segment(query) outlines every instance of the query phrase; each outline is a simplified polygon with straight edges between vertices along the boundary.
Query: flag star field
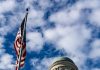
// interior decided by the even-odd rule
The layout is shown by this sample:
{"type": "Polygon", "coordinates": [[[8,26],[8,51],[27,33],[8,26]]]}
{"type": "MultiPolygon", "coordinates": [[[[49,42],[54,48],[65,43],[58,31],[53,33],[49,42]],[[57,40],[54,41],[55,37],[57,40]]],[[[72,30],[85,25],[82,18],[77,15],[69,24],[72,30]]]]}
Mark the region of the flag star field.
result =
{"type": "Polygon", "coordinates": [[[24,66],[21,70],[49,70],[49,68],[53,62],[57,59],[62,56],[65,56],[71,58],[80,70],[100,70],[100,0],[0,0],[0,70],[15,70],[15,65],[17,57],[16,54],[14,47],[14,42],[18,31],[22,21],[24,19],[26,12],[26,8],[30,7],[26,26],[26,49],[27,55],[26,53],[26,58],[24,66]]]}

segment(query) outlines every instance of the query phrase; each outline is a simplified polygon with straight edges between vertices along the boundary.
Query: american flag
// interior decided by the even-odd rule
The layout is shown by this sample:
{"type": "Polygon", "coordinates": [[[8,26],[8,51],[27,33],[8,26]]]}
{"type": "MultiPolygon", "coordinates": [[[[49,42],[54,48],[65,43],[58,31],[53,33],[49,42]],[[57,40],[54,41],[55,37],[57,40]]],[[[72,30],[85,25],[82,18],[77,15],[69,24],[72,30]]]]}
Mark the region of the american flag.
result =
{"type": "Polygon", "coordinates": [[[22,22],[18,32],[14,43],[14,47],[16,52],[17,57],[16,64],[16,70],[18,70],[19,67],[23,67],[25,62],[26,54],[26,27],[27,17],[28,13],[27,13],[23,21],[22,22]]]}

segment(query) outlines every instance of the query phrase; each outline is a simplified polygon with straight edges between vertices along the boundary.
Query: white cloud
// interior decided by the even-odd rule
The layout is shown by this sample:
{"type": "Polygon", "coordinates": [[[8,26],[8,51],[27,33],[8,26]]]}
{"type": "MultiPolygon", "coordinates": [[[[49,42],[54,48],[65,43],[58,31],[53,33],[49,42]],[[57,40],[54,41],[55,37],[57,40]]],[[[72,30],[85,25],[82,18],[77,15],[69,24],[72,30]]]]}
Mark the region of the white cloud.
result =
{"type": "Polygon", "coordinates": [[[2,26],[4,27],[0,27],[0,34],[3,36],[7,34],[10,30],[10,27],[6,26],[2,26]]]}
{"type": "Polygon", "coordinates": [[[32,5],[35,0],[24,0],[25,4],[25,8],[32,7],[32,5]]]}
{"type": "Polygon", "coordinates": [[[2,54],[0,58],[0,70],[14,70],[13,60],[14,62],[12,55],[6,54],[7,53],[3,54],[2,54]],[[6,66],[6,67],[5,68],[5,66],[6,66]]]}
{"type": "Polygon", "coordinates": [[[11,16],[7,17],[3,15],[2,14],[0,20],[2,20],[2,22],[0,24],[1,25],[0,30],[0,34],[3,36],[7,35],[8,33],[13,31],[20,23],[21,25],[21,21],[23,20],[17,18],[19,17],[16,15],[11,16]],[[9,20],[6,20],[7,19],[9,20]]]}
{"type": "MultiPolygon", "coordinates": [[[[75,52],[78,49],[79,50],[81,47],[84,46],[86,40],[90,38],[91,34],[90,30],[86,28],[84,26],[74,26],[74,27],[68,27],[68,28],[66,28],[66,32],[63,33],[67,33],[63,35],[62,38],[58,41],[58,43],[57,43],[59,47],[62,47],[62,48],[66,49],[67,52],[75,52]],[[85,32],[84,31],[85,31],[85,32]],[[87,33],[88,33],[88,34],[87,33]],[[87,34],[87,35],[86,34],[87,34]]],[[[60,31],[60,27],[58,31],[60,31]]]]}
{"type": "Polygon", "coordinates": [[[50,8],[48,7],[52,6],[52,2],[51,4],[50,0],[39,0],[38,2],[40,7],[43,9],[50,8]]]}
{"type": "Polygon", "coordinates": [[[5,50],[4,48],[3,50],[4,44],[3,43],[5,42],[5,38],[1,36],[0,37],[0,56],[4,54],[5,50]]]}
{"type": "Polygon", "coordinates": [[[54,43],[55,41],[58,47],[56,48],[60,47],[58,48],[62,48],[66,49],[67,52],[75,52],[77,48],[79,49],[85,44],[86,40],[91,38],[91,30],[85,27],[86,26],[79,25],[78,26],[68,27],[66,27],[60,26],[53,29],[50,29],[46,30],[44,34],[46,39],[49,40],[53,41],[54,43]]]}
{"type": "Polygon", "coordinates": [[[40,10],[44,10],[47,9],[47,8],[52,6],[52,4],[50,0],[27,0],[29,1],[25,0],[24,0],[25,4],[25,7],[30,7],[36,3],[38,3],[36,6],[40,8],[42,9],[40,10]]]}
{"type": "Polygon", "coordinates": [[[0,37],[0,48],[4,47],[3,46],[3,44],[5,40],[3,37],[0,37]]]}
{"type": "Polygon", "coordinates": [[[100,70],[100,68],[94,68],[91,70],[100,70]]]}
{"type": "Polygon", "coordinates": [[[14,66],[13,61],[14,63],[13,56],[7,53],[5,53],[6,49],[4,49],[4,44],[3,43],[5,42],[5,38],[2,36],[0,36],[0,70],[14,70],[15,67],[14,66]],[[6,66],[6,67],[5,68],[5,66],[6,66]]]}
{"type": "Polygon", "coordinates": [[[0,22],[1,20],[0,25],[0,33],[1,35],[5,35],[6,33],[6,28],[5,30],[6,25],[5,27],[6,23],[6,19],[4,15],[0,14],[0,22]],[[4,31],[5,31],[5,32],[4,33],[4,31]]]}
{"type": "Polygon", "coordinates": [[[7,23],[5,23],[6,21],[5,16],[1,14],[0,15],[0,22],[1,20],[0,25],[3,26],[7,23]]]}
{"type": "Polygon", "coordinates": [[[86,8],[94,10],[92,11],[94,12],[90,15],[89,16],[87,15],[88,16],[90,21],[95,25],[100,25],[99,21],[100,22],[98,19],[100,19],[97,17],[100,17],[99,11],[100,7],[99,9],[100,5],[99,3],[100,1],[98,0],[92,0],[94,1],[86,0],[82,0],[84,1],[79,1],[77,2],[71,7],[67,9],[66,8],[57,12],[58,13],[54,13],[54,14],[50,16],[50,21],[57,23],[55,24],[60,24],[65,26],[68,25],[76,24],[83,19],[85,19],[80,17],[83,17],[82,12],[82,10],[86,8]]]}
{"type": "Polygon", "coordinates": [[[87,0],[82,0],[84,1],[79,1],[72,7],[80,11],[83,9],[87,8],[92,10],[92,13],[89,15],[87,17],[91,23],[92,24],[96,26],[100,26],[100,20],[99,19],[100,15],[99,11],[100,13],[100,3],[99,5],[100,1],[98,0],[91,0],[93,1],[87,0]]]}
{"type": "Polygon", "coordinates": [[[27,45],[27,51],[30,51],[28,52],[32,51],[36,51],[36,52],[41,50],[43,46],[44,42],[42,37],[40,33],[38,32],[29,32],[27,35],[27,42],[28,40],[27,45]]]}
{"type": "Polygon", "coordinates": [[[91,43],[92,49],[90,53],[90,58],[99,58],[100,56],[100,40],[99,39],[95,39],[97,40],[94,40],[92,44],[91,43]]]}
{"type": "Polygon", "coordinates": [[[55,13],[54,14],[49,17],[51,18],[49,18],[51,22],[55,22],[56,24],[60,24],[65,26],[68,25],[75,24],[75,21],[77,25],[77,21],[78,21],[80,17],[79,14],[80,16],[79,10],[75,9],[69,9],[67,10],[63,10],[59,12],[55,13]]]}
{"type": "Polygon", "coordinates": [[[27,25],[28,23],[27,27],[29,31],[30,30],[35,27],[39,26],[43,26],[45,23],[43,19],[44,12],[43,11],[35,10],[34,8],[32,9],[31,9],[28,16],[28,20],[27,25]]]}
{"type": "Polygon", "coordinates": [[[100,10],[100,9],[95,9],[91,15],[90,18],[91,23],[96,26],[100,26],[100,18],[99,20],[100,16],[100,12],[99,14],[100,10]]]}
{"type": "Polygon", "coordinates": [[[16,4],[15,5],[15,0],[7,0],[0,2],[0,13],[5,13],[3,12],[11,11],[13,8],[14,10],[14,8],[16,4]]]}
{"type": "Polygon", "coordinates": [[[79,1],[75,4],[78,9],[89,8],[94,9],[99,8],[100,4],[99,3],[100,1],[98,0],[91,0],[93,1],[87,0],[81,0],[79,1]]]}

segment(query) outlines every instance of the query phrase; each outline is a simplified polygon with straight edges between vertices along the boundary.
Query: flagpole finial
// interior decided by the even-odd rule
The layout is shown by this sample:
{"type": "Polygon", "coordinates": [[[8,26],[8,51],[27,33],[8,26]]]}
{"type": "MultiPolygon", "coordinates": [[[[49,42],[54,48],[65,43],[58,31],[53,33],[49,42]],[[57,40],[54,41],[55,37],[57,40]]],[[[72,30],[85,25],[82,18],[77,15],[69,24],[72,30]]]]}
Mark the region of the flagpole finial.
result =
{"type": "Polygon", "coordinates": [[[29,8],[27,8],[26,10],[28,13],[29,9],[29,8]]]}

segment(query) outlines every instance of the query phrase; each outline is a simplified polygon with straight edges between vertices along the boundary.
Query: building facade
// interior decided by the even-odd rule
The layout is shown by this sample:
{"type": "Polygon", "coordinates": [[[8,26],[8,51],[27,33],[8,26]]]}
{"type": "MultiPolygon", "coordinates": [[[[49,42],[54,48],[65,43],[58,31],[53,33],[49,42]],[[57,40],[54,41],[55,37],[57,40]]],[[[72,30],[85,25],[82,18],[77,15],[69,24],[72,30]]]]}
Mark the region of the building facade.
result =
{"type": "Polygon", "coordinates": [[[63,57],[61,58],[52,64],[49,70],[78,70],[77,66],[76,66],[72,60],[66,57],[63,57]]]}

